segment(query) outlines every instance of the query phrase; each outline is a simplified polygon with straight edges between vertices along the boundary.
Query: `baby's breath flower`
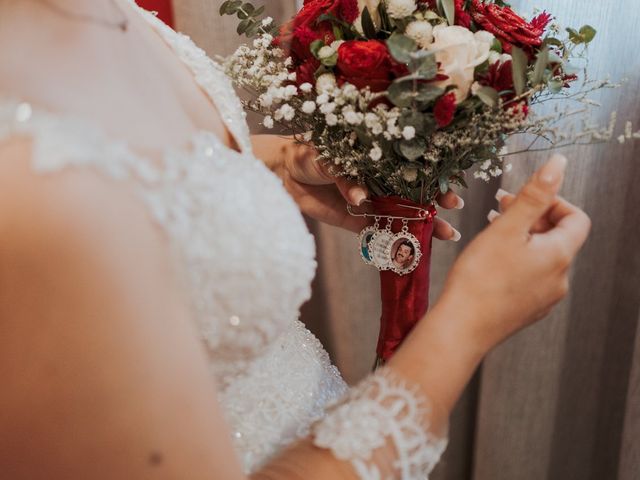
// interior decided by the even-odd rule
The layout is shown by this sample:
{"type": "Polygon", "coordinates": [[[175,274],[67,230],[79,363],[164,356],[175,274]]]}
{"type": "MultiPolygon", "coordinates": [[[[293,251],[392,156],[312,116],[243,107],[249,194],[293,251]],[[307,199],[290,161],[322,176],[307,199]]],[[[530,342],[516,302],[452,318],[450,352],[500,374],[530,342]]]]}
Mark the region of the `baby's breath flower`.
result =
{"type": "Polygon", "coordinates": [[[305,101],[302,106],[302,111],[307,114],[311,114],[315,112],[316,108],[316,106],[315,102],[311,101],[305,101]]]}
{"type": "Polygon", "coordinates": [[[424,20],[419,20],[410,23],[407,27],[405,33],[408,37],[412,38],[421,48],[425,48],[433,42],[433,27],[428,21],[424,20]]]}
{"type": "Polygon", "coordinates": [[[403,138],[408,141],[413,139],[414,137],[415,139],[416,131],[415,127],[411,126],[407,126],[403,128],[402,134],[403,138]]]}
{"type": "Polygon", "coordinates": [[[310,93],[313,89],[313,85],[307,82],[305,82],[299,87],[302,92],[305,93],[310,93]]]}
{"type": "Polygon", "coordinates": [[[377,143],[374,142],[373,147],[370,151],[369,153],[369,157],[374,161],[379,161],[382,157],[383,153],[382,150],[377,143]]]}
{"type": "Polygon", "coordinates": [[[387,11],[390,17],[398,19],[401,19],[409,16],[416,10],[417,6],[415,0],[387,0],[387,11]]]}
{"type": "Polygon", "coordinates": [[[274,120],[272,116],[266,116],[263,120],[263,126],[268,129],[272,129],[274,126],[274,120]]]}

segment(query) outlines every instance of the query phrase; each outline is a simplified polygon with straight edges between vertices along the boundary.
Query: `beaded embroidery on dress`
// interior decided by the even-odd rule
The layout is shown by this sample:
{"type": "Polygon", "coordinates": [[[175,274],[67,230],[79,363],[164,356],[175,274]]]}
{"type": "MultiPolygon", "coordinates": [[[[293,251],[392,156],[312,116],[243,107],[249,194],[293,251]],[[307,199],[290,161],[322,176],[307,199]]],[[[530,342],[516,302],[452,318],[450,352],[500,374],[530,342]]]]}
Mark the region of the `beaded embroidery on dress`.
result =
{"type": "MultiPolygon", "coordinates": [[[[69,168],[83,168],[131,186],[150,213],[150,218],[163,229],[176,262],[176,271],[184,277],[197,327],[210,360],[212,375],[218,386],[219,399],[233,433],[233,441],[247,473],[253,472],[284,447],[299,438],[315,433],[317,445],[323,447],[333,435],[343,435],[334,452],[340,458],[352,458],[362,478],[377,478],[361,472],[376,472],[376,464],[366,465],[368,443],[362,443],[362,435],[345,427],[340,405],[353,404],[370,437],[388,438],[397,420],[398,428],[424,425],[421,409],[397,411],[379,399],[366,400],[373,391],[364,387],[354,390],[342,404],[337,403],[349,390],[317,339],[298,321],[300,307],[310,296],[310,284],[316,269],[314,242],[295,204],[277,177],[252,155],[248,129],[240,103],[222,69],[184,35],[178,34],[147,12],[138,10],[191,70],[197,83],[209,96],[242,151],[237,152],[225,146],[215,134],[202,131],[193,136],[190,150],[167,150],[158,162],[136,154],[126,143],[109,138],[101,129],[82,119],[45,112],[19,101],[0,99],[0,142],[17,134],[32,138],[32,171],[48,176],[69,168]],[[378,409],[359,408],[377,402],[378,409]],[[337,405],[327,417],[326,411],[329,404],[337,405]]],[[[442,447],[421,434],[393,444],[396,449],[411,445],[412,458],[438,457],[442,447]]],[[[406,406],[419,403],[415,393],[389,380],[406,406]]],[[[364,382],[387,382],[387,375],[382,371],[364,382]]],[[[414,471],[398,467],[397,472],[412,472],[397,478],[415,479],[414,471]]],[[[400,455],[398,462],[403,463],[408,455],[400,455]]]]}

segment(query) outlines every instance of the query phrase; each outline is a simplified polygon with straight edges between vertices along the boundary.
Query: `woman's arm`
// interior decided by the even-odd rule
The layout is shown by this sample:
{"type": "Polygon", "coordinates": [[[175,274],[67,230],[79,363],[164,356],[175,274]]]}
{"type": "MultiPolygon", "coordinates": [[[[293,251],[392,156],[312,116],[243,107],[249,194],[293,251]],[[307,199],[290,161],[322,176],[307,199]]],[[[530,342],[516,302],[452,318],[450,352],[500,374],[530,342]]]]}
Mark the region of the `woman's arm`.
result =
{"type": "Polygon", "coordinates": [[[85,170],[39,177],[29,172],[30,144],[17,140],[0,147],[0,392],[0,470],[3,478],[37,480],[182,478],[191,480],[244,479],[229,438],[202,349],[193,330],[184,299],[169,260],[170,255],[164,237],[136,197],[124,188],[85,170]]]}

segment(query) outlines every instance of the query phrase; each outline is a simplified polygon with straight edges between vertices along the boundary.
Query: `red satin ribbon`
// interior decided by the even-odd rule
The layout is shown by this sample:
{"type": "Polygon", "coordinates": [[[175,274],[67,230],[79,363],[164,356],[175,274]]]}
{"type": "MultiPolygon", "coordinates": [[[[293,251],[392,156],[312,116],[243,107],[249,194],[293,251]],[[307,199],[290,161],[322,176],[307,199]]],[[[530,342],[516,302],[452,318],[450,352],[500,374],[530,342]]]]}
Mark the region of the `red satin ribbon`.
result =
{"type": "MultiPolygon", "coordinates": [[[[433,216],[437,214],[435,208],[430,205],[426,206],[396,197],[372,198],[374,214],[382,216],[416,217],[419,211],[402,205],[422,209],[429,212],[429,216],[422,221],[408,221],[409,232],[417,238],[421,245],[422,256],[419,265],[412,273],[401,276],[391,271],[380,271],[381,287],[382,312],[379,338],[377,348],[378,357],[385,361],[389,359],[428,309],[429,299],[430,270],[433,230],[433,216]]],[[[394,220],[392,226],[393,232],[399,232],[402,227],[402,220],[394,220]]]]}
{"type": "Polygon", "coordinates": [[[158,12],[158,17],[162,20],[168,25],[172,27],[174,26],[174,21],[172,0],[136,0],[137,3],[143,8],[150,11],[154,11],[158,12]]]}

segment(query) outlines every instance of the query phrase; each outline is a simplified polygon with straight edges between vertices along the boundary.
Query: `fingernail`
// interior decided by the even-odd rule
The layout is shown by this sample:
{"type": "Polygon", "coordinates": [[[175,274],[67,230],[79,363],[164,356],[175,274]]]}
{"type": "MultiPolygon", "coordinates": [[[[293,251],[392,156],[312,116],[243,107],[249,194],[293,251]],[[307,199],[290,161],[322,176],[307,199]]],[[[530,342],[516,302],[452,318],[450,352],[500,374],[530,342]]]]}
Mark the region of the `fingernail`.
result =
{"type": "Polygon", "coordinates": [[[498,189],[495,195],[495,199],[499,202],[506,196],[510,193],[503,189],[498,189]]]}
{"type": "Polygon", "coordinates": [[[554,154],[546,165],[540,170],[539,177],[540,181],[549,185],[553,185],[560,181],[566,168],[567,160],[563,155],[558,154],[554,154]]]}
{"type": "Polygon", "coordinates": [[[500,214],[498,211],[492,209],[489,213],[487,217],[489,222],[491,223],[497,218],[501,215],[500,214]]]}
{"type": "Polygon", "coordinates": [[[461,233],[459,231],[452,227],[453,233],[451,237],[451,240],[455,242],[456,242],[460,241],[461,237],[461,233]]]}
{"type": "Polygon", "coordinates": [[[460,197],[457,197],[457,202],[454,208],[459,210],[464,208],[465,204],[464,200],[460,197]]]}
{"type": "Polygon", "coordinates": [[[354,187],[356,188],[351,189],[349,193],[349,195],[351,198],[353,204],[357,206],[359,206],[366,200],[367,196],[366,192],[362,188],[358,187],[354,187]]]}

